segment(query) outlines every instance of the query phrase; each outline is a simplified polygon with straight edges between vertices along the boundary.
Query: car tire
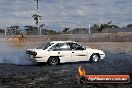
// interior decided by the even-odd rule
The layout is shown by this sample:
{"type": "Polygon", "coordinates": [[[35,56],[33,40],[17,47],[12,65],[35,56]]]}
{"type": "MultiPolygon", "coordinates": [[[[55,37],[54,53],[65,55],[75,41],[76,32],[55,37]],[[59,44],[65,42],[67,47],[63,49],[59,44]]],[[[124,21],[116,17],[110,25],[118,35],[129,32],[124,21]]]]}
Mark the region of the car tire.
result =
{"type": "Polygon", "coordinates": [[[100,58],[99,54],[92,54],[90,58],[90,62],[95,63],[96,61],[97,63],[100,58]]]}
{"type": "Polygon", "coordinates": [[[50,57],[48,60],[48,64],[51,65],[55,65],[59,64],[59,57],[50,57]]]}

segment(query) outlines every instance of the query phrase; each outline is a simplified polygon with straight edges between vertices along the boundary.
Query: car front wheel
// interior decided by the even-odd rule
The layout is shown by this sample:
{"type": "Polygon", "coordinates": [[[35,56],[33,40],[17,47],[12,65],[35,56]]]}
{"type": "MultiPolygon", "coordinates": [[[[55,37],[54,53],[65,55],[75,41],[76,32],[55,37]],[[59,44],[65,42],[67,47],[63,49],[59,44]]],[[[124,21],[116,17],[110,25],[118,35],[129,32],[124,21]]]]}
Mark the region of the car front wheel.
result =
{"type": "Polygon", "coordinates": [[[98,61],[100,58],[101,57],[97,54],[92,54],[90,58],[90,62],[94,63],[98,61]]]}
{"type": "Polygon", "coordinates": [[[55,65],[59,64],[59,58],[57,57],[50,57],[48,60],[48,64],[51,65],[55,65]]]}

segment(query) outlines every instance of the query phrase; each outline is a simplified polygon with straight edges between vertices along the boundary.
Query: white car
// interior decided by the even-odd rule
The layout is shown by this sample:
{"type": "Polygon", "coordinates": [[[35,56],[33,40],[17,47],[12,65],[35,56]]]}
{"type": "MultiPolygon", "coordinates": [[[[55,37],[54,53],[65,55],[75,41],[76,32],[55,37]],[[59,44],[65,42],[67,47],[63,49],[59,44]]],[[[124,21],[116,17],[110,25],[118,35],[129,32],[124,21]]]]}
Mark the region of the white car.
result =
{"type": "Polygon", "coordinates": [[[50,41],[52,42],[47,42],[40,46],[40,47],[33,49],[28,49],[26,50],[27,58],[28,59],[33,62],[39,63],[40,62],[46,62],[51,65],[56,65],[60,63],[71,62],[87,61],[96,62],[100,59],[104,59],[105,57],[105,53],[103,51],[95,49],[87,48],[83,47],[75,42],[71,41],[50,41]]]}

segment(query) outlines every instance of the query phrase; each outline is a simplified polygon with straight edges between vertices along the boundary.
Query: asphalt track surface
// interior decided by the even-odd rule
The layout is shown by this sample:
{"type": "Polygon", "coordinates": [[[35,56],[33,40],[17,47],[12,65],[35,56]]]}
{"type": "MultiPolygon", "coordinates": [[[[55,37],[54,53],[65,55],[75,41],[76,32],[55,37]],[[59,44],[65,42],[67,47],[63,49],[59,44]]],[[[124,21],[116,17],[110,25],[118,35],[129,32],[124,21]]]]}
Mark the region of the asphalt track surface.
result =
{"type": "Polygon", "coordinates": [[[132,81],[131,81],[128,83],[109,84],[104,84],[106,83],[100,84],[78,84],[77,82],[78,68],[80,65],[86,70],[86,74],[117,74],[130,75],[131,79],[132,77],[132,54],[128,53],[120,53],[112,54],[114,53],[105,52],[106,54],[106,58],[103,60],[98,61],[100,62],[94,63],[86,62],[68,63],[62,64],[55,66],[50,66],[46,64],[42,64],[24,65],[6,64],[0,64],[0,88],[132,88],[132,81]]]}

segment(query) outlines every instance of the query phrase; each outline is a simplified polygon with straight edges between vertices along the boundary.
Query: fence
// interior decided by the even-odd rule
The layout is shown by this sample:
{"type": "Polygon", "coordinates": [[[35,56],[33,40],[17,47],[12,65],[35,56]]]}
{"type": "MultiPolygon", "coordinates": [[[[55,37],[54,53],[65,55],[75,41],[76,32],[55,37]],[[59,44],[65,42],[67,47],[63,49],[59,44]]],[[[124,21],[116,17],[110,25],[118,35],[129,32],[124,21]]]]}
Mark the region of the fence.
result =
{"type": "Polygon", "coordinates": [[[67,34],[51,35],[22,35],[24,36],[20,35],[10,35],[4,36],[6,35],[0,35],[0,41],[16,41],[31,42],[38,42],[53,41],[62,41],[69,40],[79,42],[132,42],[132,33],[114,33],[116,34],[110,33],[104,33],[106,34],[102,33],[103,34],[97,33],[99,34],[91,34],[93,35],[85,34],[67,34]]]}
{"type": "Polygon", "coordinates": [[[3,34],[8,35],[21,35],[19,34],[28,35],[52,35],[65,34],[89,34],[92,32],[87,28],[82,28],[68,29],[69,28],[65,29],[67,28],[63,29],[64,30],[57,32],[59,31],[45,29],[41,29],[41,33],[38,29],[28,29],[24,30],[10,29],[5,30],[5,32],[1,32],[1,35],[5,35],[3,34]]]}

